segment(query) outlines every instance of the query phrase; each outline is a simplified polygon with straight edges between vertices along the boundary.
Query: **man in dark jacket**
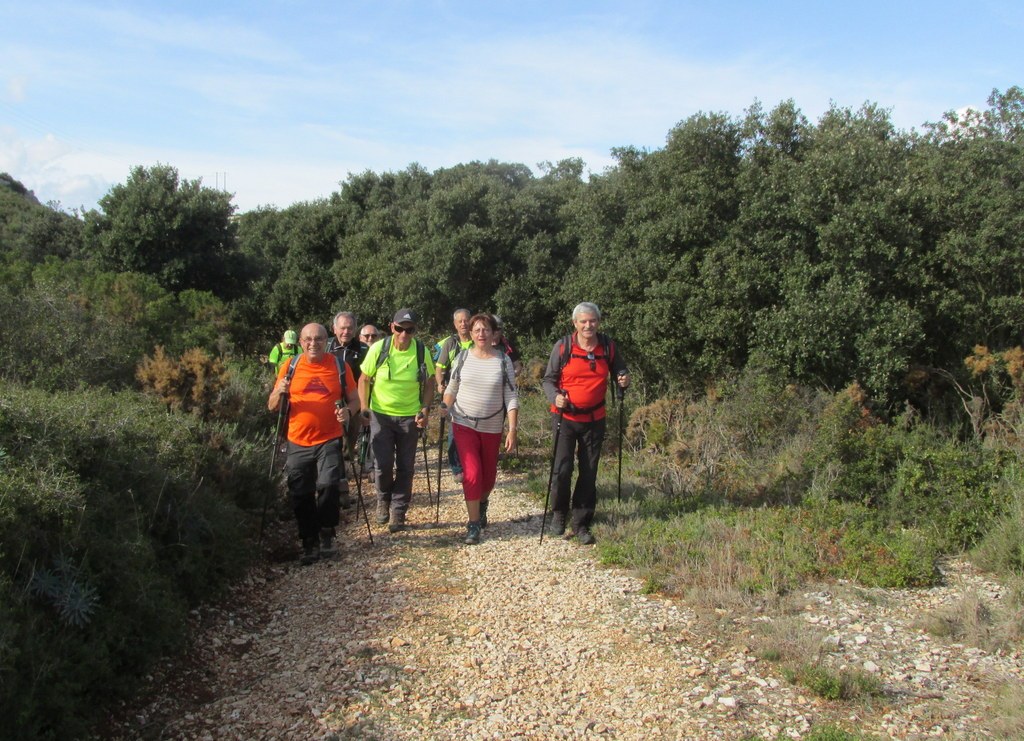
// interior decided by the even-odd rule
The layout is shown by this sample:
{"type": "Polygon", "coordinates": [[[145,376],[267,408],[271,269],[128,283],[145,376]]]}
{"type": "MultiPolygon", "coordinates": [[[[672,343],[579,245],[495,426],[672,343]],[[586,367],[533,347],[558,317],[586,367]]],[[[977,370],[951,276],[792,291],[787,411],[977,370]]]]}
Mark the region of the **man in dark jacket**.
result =
{"type": "MultiPolygon", "coordinates": [[[[363,343],[357,335],[357,319],[354,313],[347,311],[340,311],[334,316],[333,327],[333,335],[329,340],[327,346],[327,352],[334,355],[338,361],[347,365],[351,370],[357,384],[361,373],[360,364],[368,348],[367,344],[363,343]]],[[[356,449],[361,428],[360,424],[350,424],[347,430],[347,441],[345,445],[345,451],[356,449]]],[[[343,496],[341,500],[342,509],[348,509],[351,505],[351,501],[347,496],[343,496]]]]}

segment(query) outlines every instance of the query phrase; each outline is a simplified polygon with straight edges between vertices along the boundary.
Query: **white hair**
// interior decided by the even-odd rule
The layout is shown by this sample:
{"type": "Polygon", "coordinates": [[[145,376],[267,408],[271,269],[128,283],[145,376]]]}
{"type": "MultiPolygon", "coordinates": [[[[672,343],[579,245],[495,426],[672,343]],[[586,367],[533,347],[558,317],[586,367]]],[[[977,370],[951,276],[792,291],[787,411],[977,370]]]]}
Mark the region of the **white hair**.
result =
{"type": "Polygon", "coordinates": [[[573,309],[572,316],[572,320],[575,321],[583,314],[588,314],[592,315],[599,320],[601,319],[601,314],[600,310],[596,304],[589,302],[581,302],[573,309]]]}

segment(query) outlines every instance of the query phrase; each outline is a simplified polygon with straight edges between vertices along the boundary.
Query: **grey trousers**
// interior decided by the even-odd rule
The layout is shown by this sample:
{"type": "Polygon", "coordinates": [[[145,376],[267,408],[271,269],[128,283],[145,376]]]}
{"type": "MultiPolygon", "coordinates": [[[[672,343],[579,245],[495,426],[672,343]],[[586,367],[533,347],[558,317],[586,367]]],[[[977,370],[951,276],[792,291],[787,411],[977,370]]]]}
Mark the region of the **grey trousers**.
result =
{"type": "Polygon", "coordinates": [[[393,417],[371,411],[371,442],[378,499],[390,503],[391,511],[404,516],[411,499],[416,447],[420,432],[415,423],[415,417],[393,417]]]}

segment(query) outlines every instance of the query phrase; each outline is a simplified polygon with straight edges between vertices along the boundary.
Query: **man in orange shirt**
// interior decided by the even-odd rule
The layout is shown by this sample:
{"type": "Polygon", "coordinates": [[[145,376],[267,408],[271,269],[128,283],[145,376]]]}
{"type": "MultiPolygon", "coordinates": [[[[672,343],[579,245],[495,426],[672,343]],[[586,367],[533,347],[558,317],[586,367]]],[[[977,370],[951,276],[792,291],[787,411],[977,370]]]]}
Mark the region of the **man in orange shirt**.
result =
{"type": "Polygon", "coordinates": [[[553,500],[551,534],[562,535],[565,531],[571,507],[572,536],[582,545],[591,545],[596,541],[590,530],[596,507],[596,483],[599,459],[605,432],[605,407],[607,390],[613,383],[625,390],[630,382],[629,373],[612,340],[598,331],[601,319],[600,309],[594,303],[582,302],[575,307],[572,314],[574,332],[560,340],[553,346],[542,384],[550,405],[556,436],[552,466],[554,481],[550,494],[553,500]],[[570,496],[574,457],[578,460],[579,472],[570,496]]]}
{"type": "Polygon", "coordinates": [[[277,381],[268,400],[268,410],[277,411],[282,403],[288,403],[288,438],[286,469],[289,494],[303,547],[301,562],[306,565],[333,554],[335,530],[339,522],[339,503],[342,486],[348,487],[342,466],[341,443],[344,426],[358,414],[359,404],[356,382],[347,363],[339,363],[335,356],[326,352],[327,331],[321,324],[306,324],[298,338],[304,353],[293,362],[285,363],[279,368],[277,381]],[[345,376],[346,399],[342,400],[342,372],[345,376]]]}

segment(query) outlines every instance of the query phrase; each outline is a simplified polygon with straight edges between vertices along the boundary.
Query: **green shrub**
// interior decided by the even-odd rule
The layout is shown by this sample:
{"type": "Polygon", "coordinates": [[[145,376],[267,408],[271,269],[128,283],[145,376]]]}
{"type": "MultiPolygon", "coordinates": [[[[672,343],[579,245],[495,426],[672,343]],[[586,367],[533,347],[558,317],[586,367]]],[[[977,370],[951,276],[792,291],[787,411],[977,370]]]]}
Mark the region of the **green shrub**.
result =
{"type": "Polygon", "coordinates": [[[259,440],[239,437],[231,426],[207,424],[192,416],[167,413],[159,403],[135,393],[94,391],[53,395],[0,381],[0,492],[0,697],[0,722],[18,738],[83,737],[97,709],[121,693],[133,690],[136,678],[160,655],[182,644],[188,607],[218,592],[247,565],[252,521],[238,506],[254,507],[270,485],[259,440]]]}
{"type": "Polygon", "coordinates": [[[845,670],[833,671],[819,664],[805,664],[793,668],[787,667],[782,670],[784,678],[791,683],[803,685],[821,698],[833,701],[863,699],[882,695],[882,686],[880,680],[869,674],[859,671],[845,670]]]}
{"type": "Polygon", "coordinates": [[[831,578],[849,578],[867,586],[908,587],[934,585],[941,576],[936,565],[943,551],[921,530],[886,527],[873,509],[850,502],[821,502],[799,506],[758,508],[710,507],[687,512],[684,504],[655,496],[636,507],[630,518],[604,514],[598,553],[603,562],[635,570],[647,583],[662,585],[673,594],[709,595],[713,600],[726,593],[768,596],[785,594],[808,581],[831,578]]]}
{"type": "Polygon", "coordinates": [[[999,484],[1004,462],[1000,453],[973,443],[963,444],[951,439],[939,439],[933,432],[919,428],[906,436],[890,490],[886,493],[883,506],[887,518],[893,525],[918,528],[932,533],[943,550],[958,551],[973,546],[1007,508],[1009,502],[999,484]]]}
{"type": "Polygon", "coordinates": [[[1024,470],[1019,463],[1015,462],[1004,467],[998,486],[1000,492],[999,496],[1007,502],[1005,512],[983,536],[971,555],[973,562],[981,568],[1006,576],[1019,577],[1024,576],[1024,470]]]}
{"type": "Polygon", "coordinates": [[[859,733],[848,731],[838,726],[829,724],[812,728],[810,732],[802,737],[806,741],[859,741],[868,737],[859,733]]]}

